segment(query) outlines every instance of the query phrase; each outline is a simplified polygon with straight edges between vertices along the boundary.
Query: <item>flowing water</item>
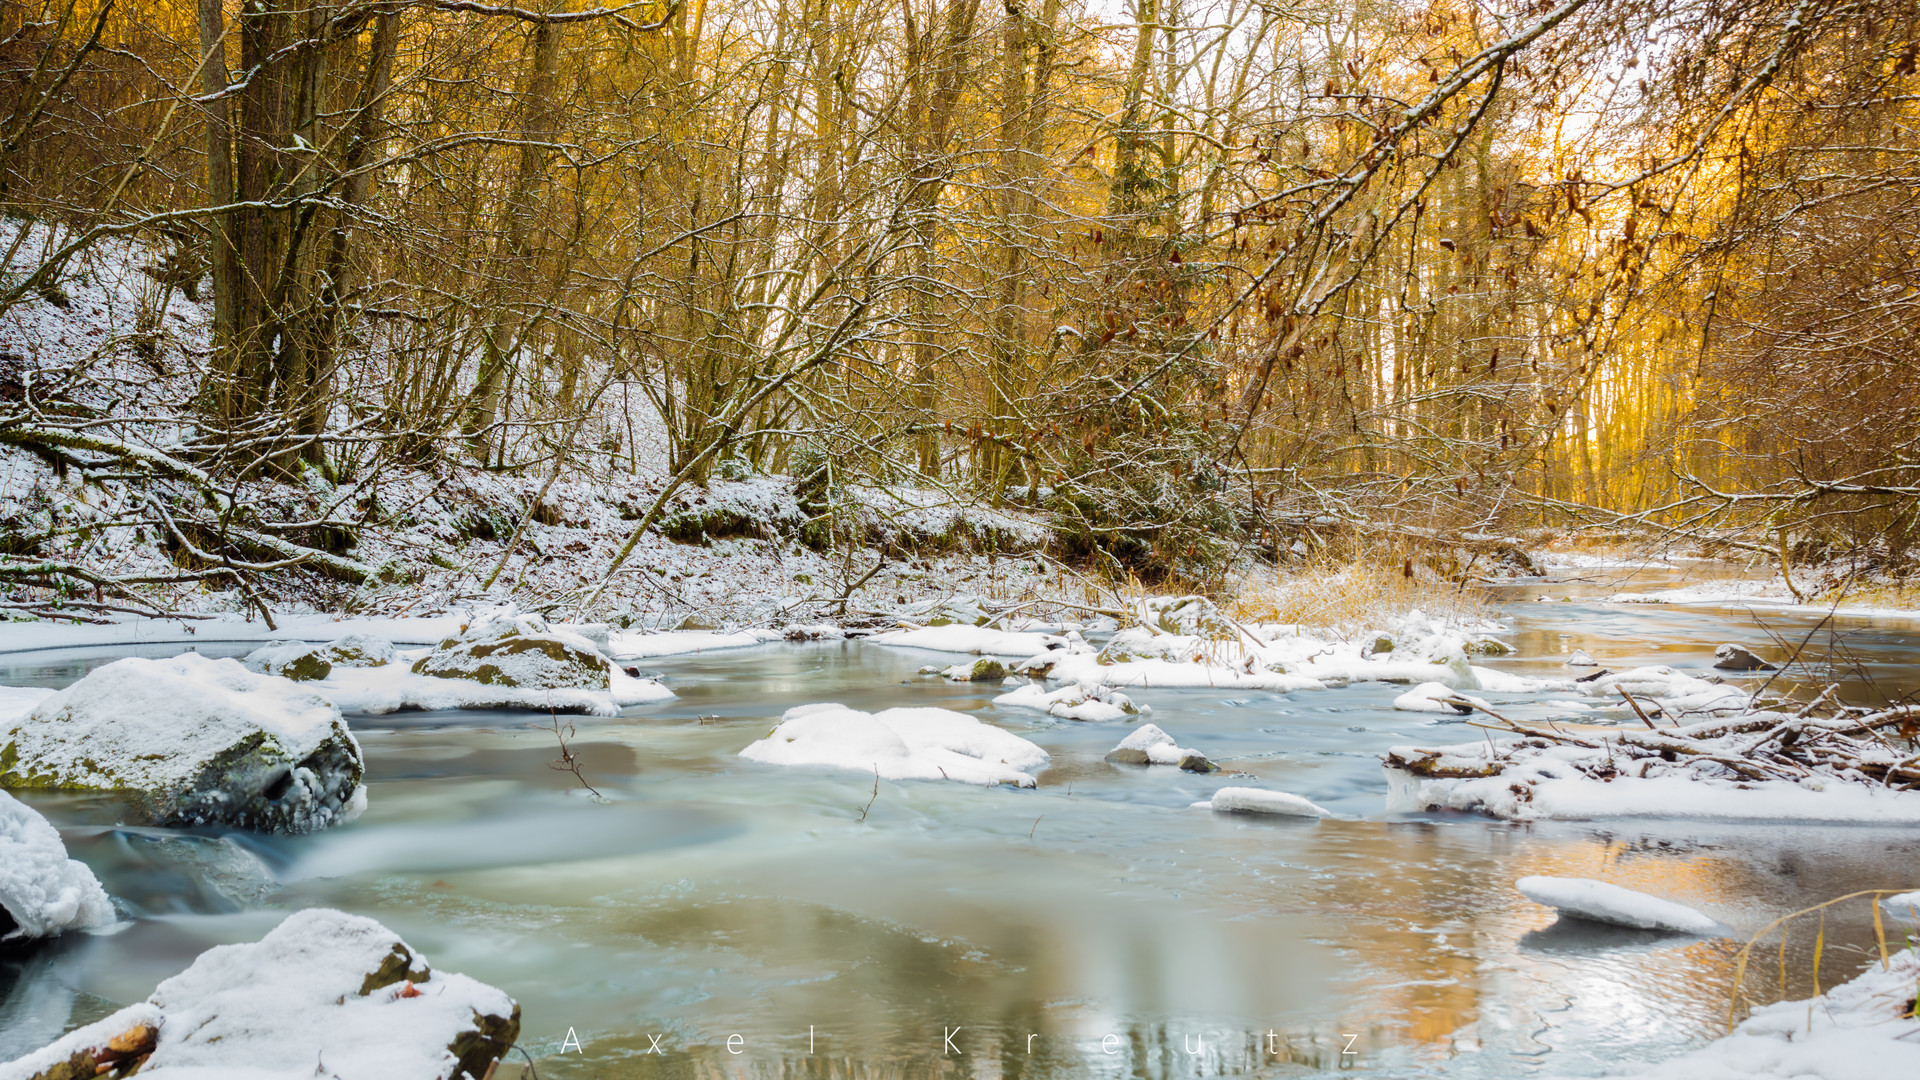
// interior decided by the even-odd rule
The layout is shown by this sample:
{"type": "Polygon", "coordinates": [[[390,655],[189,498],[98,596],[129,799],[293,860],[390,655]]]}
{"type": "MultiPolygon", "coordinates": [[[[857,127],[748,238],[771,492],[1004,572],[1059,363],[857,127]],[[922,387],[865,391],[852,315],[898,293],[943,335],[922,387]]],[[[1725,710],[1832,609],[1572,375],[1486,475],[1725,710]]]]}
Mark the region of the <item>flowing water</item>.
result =
{"type": "MultiPolygon", "coordinates": [[[[544,717],[485,712],[350,718],[368,758],[371,808],[354,824],[304,838],[112,826],[111,806],[80,798],[31,797],[135,919],[118,934],[82,937],[0,963],[0,1060],[144,995],[210,945],[256,939],[290,910],[318,904],[376,917],[447,969],[505,988],[523,1005],[523,1042],[543,1078],[743,1076],[1292,1076],[1337,1069],[1364,1076],[1499,1077],[1586,1075],[1671,1055],[1723,1031],[1738,944],[1776,917],[1853,889],[1920,885],[1920,830],[1649,821],[1509,825],[1461,815],[1385,815],[1378,753],[1394,743],[1469,740],[1476,730],[1389,709],[1401,688],[1374,683],[1299,695],[1142,690],[1156,723],[1228,768],[1217,776],[1110,766],[1101,759],[1131,725],[1064,723],[990,704],[999,689],[916,677],[938,655],[836,641],[651,660],[679,698],[614,719],[576,719],[572,743],[598,799],[553,764],[559,746],[544,717]],[[734,757],[791,706],[823,700],[865,709],[930,704],[975,713],[1041,744],[1054,758],[1035,791],[878,781],[856,774],[754,765],[734,757]],[[1511,889],[1527,873],[1600,877],[1696,905],[1737,930],[1740,940],[1678,939],[1564,923],[1511,889]],[[1252,782],[1305,795],[1341,815],[1321,823],[1218,815],[1188,807],[1224,784],[1252,782]]],[[[1613,668],[1652,662],[1704,667],[1718,641],[1807,636],[1816,616],[1600,604],[1620,575],[1605,580],[1512,587],[1496,594],[1519,652],[1501,667],[1557,675],[1566,652],[1582,647],[1613,668]]],[[[1838,620],[1813,635],[1835,667],[1786,680],[1842,679],[1855,697],[1920,687],[1920,620],[1838,620]]],[[[60,686],[129,650],[0,655],[0,683],[60,686]]],[[[1869,908],[1851,904],[1828,918],[1822,984],[1852,975],[1875,946],[1869,908]]],[[[1812,993],[1812,926],[1788,940],[1785,992],[1812,993]]],[[[1772,945],[1758,991],[1778,992],[1772,945]]]]}

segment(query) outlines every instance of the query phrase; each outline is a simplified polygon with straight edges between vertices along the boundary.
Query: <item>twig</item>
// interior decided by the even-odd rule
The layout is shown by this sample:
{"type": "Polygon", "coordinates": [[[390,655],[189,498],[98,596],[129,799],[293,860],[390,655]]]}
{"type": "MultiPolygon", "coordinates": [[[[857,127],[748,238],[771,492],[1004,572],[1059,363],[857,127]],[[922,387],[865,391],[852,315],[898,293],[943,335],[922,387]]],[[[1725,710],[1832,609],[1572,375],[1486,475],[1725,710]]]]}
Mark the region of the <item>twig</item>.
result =
{"type": "Polygon", "coordinates": [[[582,772],[579,757],[568,745],[568,739],[574,736],[576,729],[570,720],[563,731],[553,706],[549,702],[549,708],[552,725],[551,729],[559,742],[561,757],[549,763],[551,769],[571,772],[583,787],[592,793],[596,799],[604,799],[603,795],[587,781],[582,772]]]}
{"type": "Polygon", "coordinates": [[[877,763],[875,763],[874,770],[875,775],[872,794],[868,804],[863,808],[857,821],[862,824],[866,820],[871,807],[877,799],[878,791],[878,781],[879,777],[877,767],[877,763]]]}

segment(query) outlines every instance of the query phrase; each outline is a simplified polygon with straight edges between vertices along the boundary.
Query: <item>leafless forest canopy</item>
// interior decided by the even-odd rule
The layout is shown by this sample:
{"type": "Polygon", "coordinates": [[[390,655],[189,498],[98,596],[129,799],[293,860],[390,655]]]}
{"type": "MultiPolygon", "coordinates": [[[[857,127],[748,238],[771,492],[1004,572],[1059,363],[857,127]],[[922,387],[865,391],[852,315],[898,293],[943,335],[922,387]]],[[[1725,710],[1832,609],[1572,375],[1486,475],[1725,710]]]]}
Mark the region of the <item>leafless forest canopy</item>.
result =
{"type": "MultiPolygon", "coordinates": [[[[0,320],[56,319],[94,252],[142,250],[143,301],[89,350],[8,356],[0,387],[0,440],[59,464],[172,485],[122,519],[172,539],[182,576],[301,566],[356,573],[338,538],[378,511],[369,500],[320,505],[309,520],[250,520],[241,486],[486,469],[550,478],[649,469],[670,479],[629,523],[636,534],[656,524],[672,488],[750,471],[787,475],[816,503],[847,483],[935,488],[983,505],[1028,505],[1054,523],[1062,555],[1113,570],[1202,583],[1236,555],[1275,556],[1333,535],[1509,534],[1536,527],[1676,529],[1798,558],[1854,552],[1899,565],[1915,537],[1920,139],[1920,10],[1909,0],[1005,0],[647,0],[598,8],[585,0],[6,0],[0,10],[0,209],[11,224],[0,320]],[[168,349],[161,311],[182,294],[211,312],[204,346],[168,349]],[[149,377],[174,389],[162,409],[115,407],[114,380],[149,377]]],[[[5,572],[23,583],[99,586],[99,570],[17,542],[5,572]]]]}

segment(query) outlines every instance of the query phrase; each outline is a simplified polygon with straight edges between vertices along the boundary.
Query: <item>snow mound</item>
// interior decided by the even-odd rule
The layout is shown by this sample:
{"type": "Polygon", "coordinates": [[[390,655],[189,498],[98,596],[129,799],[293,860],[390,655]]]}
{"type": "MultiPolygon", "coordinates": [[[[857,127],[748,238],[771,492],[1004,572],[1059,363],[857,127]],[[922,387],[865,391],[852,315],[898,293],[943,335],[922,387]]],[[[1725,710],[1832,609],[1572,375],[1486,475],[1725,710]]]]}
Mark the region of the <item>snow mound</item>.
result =
{"type": "Polygon", "coordinates": [[[1436,713],[1460,716],[1471,714],[1475,709],[1490,710],[1490,705],[1481,698],[1465,695],[1442,683],[1429,682],[1418,685],[1414,689],[1395,698],[1391,707],[1402,711],[1436,713]]]}
{"type": "Polygon", "coordinates": [[[1911,1006],[1920,977],[1920,954],[1909,948],[1893,955],[1884,967],[1876,960],[1863,974],[1812,1000],[1782,1002],[1758,1008],[1730,1034],[1705,1046],[1652,1067],[1626,1074],[1640,1080],[1903,1080],[1920,1075],[1920,1021],[1913,1018],[1911,1006]]]}
{"type": "Polygon", "coordinates": [[[519,1036],[519,1007],[507,994],[462,975],[432,972],[425,959],[376,921],[327,909],[307,909],[289,917],[257,943],[217,946],[200,955],[185,971],[160,983],[150,998],[72,1032],[44,1048],[0,1066],[0,1080],[33,1080],[65,1066],[62,1076],[92,1075],[101,1065],[125,1065],[150,1052],[138,1076],[186,1080],[308,1080],[317,1074],[346,1080],[435,1080],[462,1076],[482,1078],[519,1036]]]}
{"type": "Polygon", "coordinates": [[[1315,818],[1331,817],[1331,812],[1303,797],[1287,793],[1247,787],[1227,787],[1216,791],[1207,806],[1216,812],[1232,812],[1315,818]]]}
{"type": "Polygon", "coordinates": [[[111,902],[88,866],[69,857],[57,831],[40,814],[0,790],[0,943],[104,926],[116,920],[111,902]]]}
{"type": "Polygon", "coordinates": [[[1099,722],[1120,720],[1128,716],[1152,712],[1149,706],[1137,705],[1125,694],[1097,685],[1089,687],[1071,683],[1049,692],[1039,684],[1028,684],[993,699],[995,704],[1037,710],[1060,718],[1080,721],[1099,722]]]}
{"type": "Polygon", "coordinates": [[[364,802],[362,751],[333,705],[291,680],[250,672],[237,661],[189,653],[162,661],[128,657],[106,665],[45,700],[0,732],[0,786],[116,792],[131,796],[136,815],[147,823],[166,825],[220,824],[262,831],[296,833],[319,829],[355,815],[364,802]]]}
{"type": "Polygon", "coordinates": [[[1171,765],[1192,772],[1213,772],[1218,768],[1200,752],[1178,746],[1173,738],[1157,726],[1150,723],[1142,726],[1130,734],[1105,756],[1105,760],[1122,764],[1171,765]]]}
{"type": "Polygon", "coordinates": [[[616,659],[629,660],[699,653],[709,651],[753,647],[770,641],[781,640],[785,635],[769,630],[744,630],[733,632],[683,630],[678,631],[644,632],[615,631],[610,634],[608,653],[616,659]]]}
{"type": "Polygon", "coordinates": [[[939,708],[894,708],[870,715],[833,702],[791,708],[769,735],[740,751],[740,757],[768,764],[829,767],[872,773],[886,779],[946,779],[970,784],[1033,787],[1037,782],[1032,774],[1047,765],[1050,755],[1033,743],[967,715],[939,708]]]}
{"type": "Polygon", "coordinates": [[[1625,927],[1701,935],[1716,935],[1722,929],[1717,921],[1691,908],[1611,884],[1591,879],[1542,876],[1528,876],[1515,881],[1516,889],[1528,899],[1581,919],[1625,927]]]}
{"type": "Polygon", "coordinates": [[[874,644],[985,656],[1024,658],[1065,644],[1067,639],[1052,634],[1003,630],[961,623],[947,625],[918,627],[881,633],[866,639],[874,644]]]}

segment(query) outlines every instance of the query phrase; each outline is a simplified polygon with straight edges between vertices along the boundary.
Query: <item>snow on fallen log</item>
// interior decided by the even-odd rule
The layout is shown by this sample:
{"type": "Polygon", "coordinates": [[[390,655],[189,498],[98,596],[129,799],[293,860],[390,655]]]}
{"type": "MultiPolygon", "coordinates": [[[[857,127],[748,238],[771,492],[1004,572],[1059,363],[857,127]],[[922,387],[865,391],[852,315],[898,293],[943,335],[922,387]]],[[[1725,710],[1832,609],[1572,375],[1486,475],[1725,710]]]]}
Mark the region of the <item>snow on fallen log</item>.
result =
{"type": "Polygon", "coordinates": [[[432,1080],[485,1077],[519,1036],[520,1008],[506,993],[465,976],[436,972],[395,934],[371,919],[327,909],[309,909],[290,916],[258,942],[215,947],[203,953],[183,972],[160,983],[150,998],[71,1032],[47,1046],[0,1066],[0,1080],[50,1080],[83,1076],[230,1077],[252,1080],[307,1080],[318,1075],[346,1080],[432,1080]]]}
{"type": "Polygon", "coordinates": [[[1482,725],[1511,735],[1456,746],[1391,748],[1382,759],[1390,782],[1389,811],[1466,810],[1514,820],[1640,816],[1901,823],[1920,823],[1920,709],[1906,707],[1870,712],[1840,708],[1827,718],[1810,715],[1756,711],[1674,728],[1610,728],[1541,724],[1482,725]]]}
{"type": "Polygon", "coordinates": [[[115,915],[111,902],[87,865],[70,858],[58,833],[39,813],[0,790],[0,945],[25,939],[49,937],[67,931],[93,929],[113,923],[115,915]]]}
{"type": "Polygon", "coordinates": [[[1555,909],[1565,916],[1623,927],[1699,935],[1718,934],[1722,928],[1717,921],[1689,907],[1595,879],[1542,876],[1528,876],[1515,881],[1516,889],[1529,900],[1555,909]]]}
{"type": "Polygon", "coordinates": [[[772,732],[740,751],[739,757],[772,765],[828,767],[860,772],[891,780],[947,780],[979,785],[1037,786],[1034,774],[1049,763],[1049,754],[1038,745],[965,714],[937,708],[896,708],[868,714],[834,702],[790,708],[772,732]]]}
{"type": "Polygon", "coordinates": [[[128,658],[108,663],[0,728],[0,786],[17,789],[75,790],[117,794],[129,798],[135,821],[160,825],[223,825],[269,832],[298,833],[323,828],[356,815],[365,803],[363,756],[336,707],[298,682],[248,671],[239,662],[189,653],[163,660],[128,658]]]}

